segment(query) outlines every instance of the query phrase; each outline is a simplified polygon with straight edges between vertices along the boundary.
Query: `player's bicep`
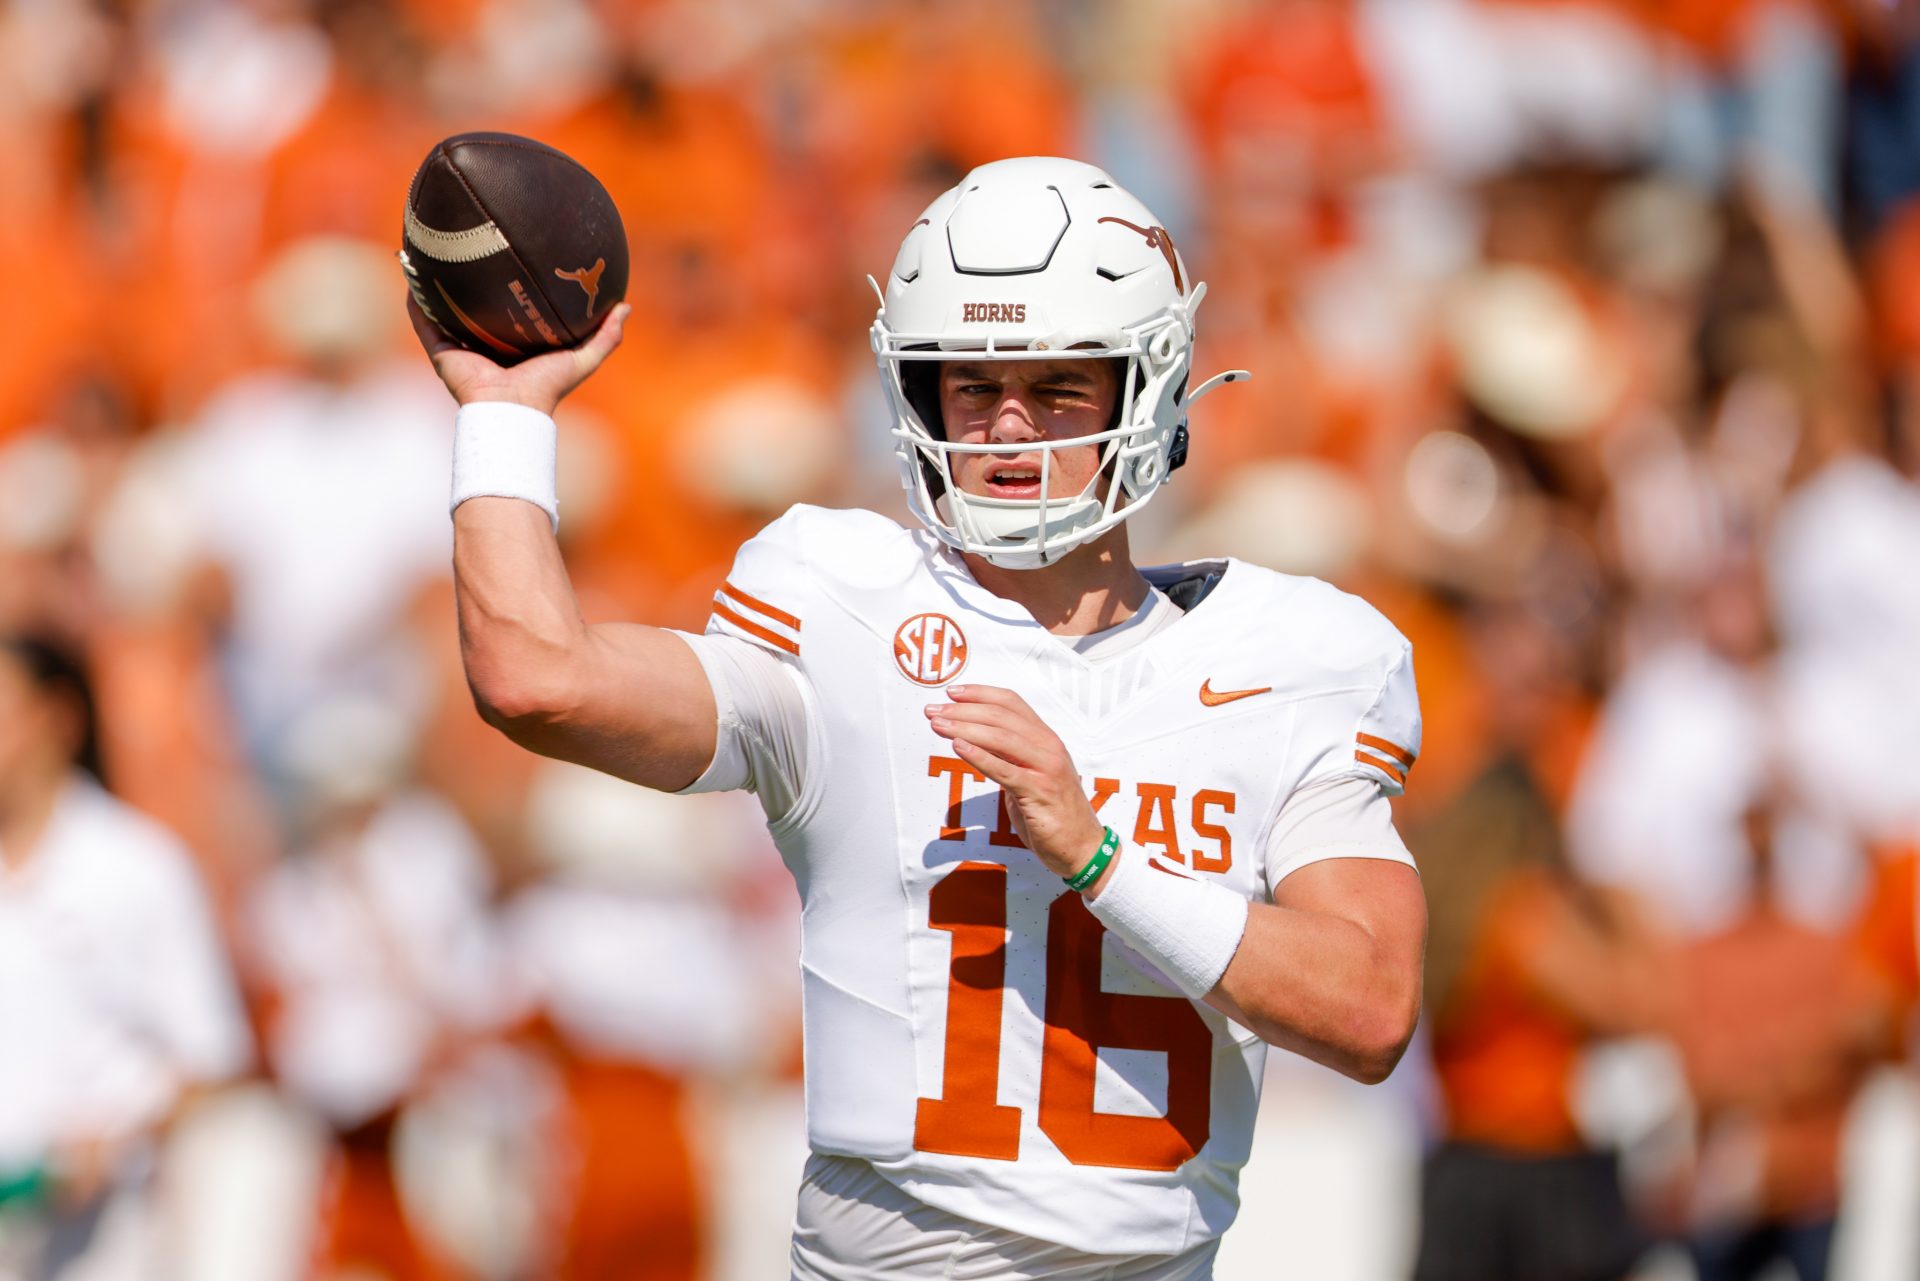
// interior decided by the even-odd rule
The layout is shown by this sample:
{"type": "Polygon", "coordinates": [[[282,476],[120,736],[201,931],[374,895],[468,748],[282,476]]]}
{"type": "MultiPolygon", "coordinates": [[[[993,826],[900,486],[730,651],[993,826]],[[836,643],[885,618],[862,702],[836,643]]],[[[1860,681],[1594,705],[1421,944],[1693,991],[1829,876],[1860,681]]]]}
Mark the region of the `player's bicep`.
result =
{"type": "Polygon", "coordinates": [[[522,745],[542,754],[590,767],[640,785],[662,790],[679,790],[700,776],[712,759],[716,740],[717,707],[706,674],[684,639],[668,630],[628,623],[606,623],[589,626],[566,705],[513,735],[522,745]]]}
{"type": "Polygon", "coordinates": [[[805,740],[805,716],[794,705],[796,680],[808,570],[799,548],[798,515],[790,512],[740,548],[727,580],[716,593],[706,637],[632,624],[597,624],[587,629],[589,641],[569,667],[562,694],[550,702],[564,708],[512,733],[523,746],[663,791],[751,787],[772,815],[782,814],[782,787],[797,782],[805,740]]]}
{"type": "Polygon", "coordinates": [[[1426,912],[1424,894],[1417,871],[1410,864],[1386,859],[1349,857],[1320,860],[1293,873],[1275,890],[1274,905],[1291,910],[1344,918],[1360,926],[1387,952],[1417,960],[1425,946],[1426,912]]]}
{"type": "Polygon", "coordinates": [[[1343,778],[1302,789],[1289,798],[1278,815],[1265,849],[1265,872],[1273,902],[1283,908],[1327,914],[1354,922],[1371,936],[1379,957],[1417,964],[1424,949],[1426,909],[1417,869],[1393,822],[1390,800],[1379,785],[1367,778],[1343,778]]]}
{"type": "Polygon", "coordinates": [[[1295,870],[1278,886],[1272,907],[1256,904],[1249,912],[1245,936],[1219,987],[1207,998],[1218,1008],[1267,1040],[1369,1083],[1384,1079],[1406,1048],[1420,1007],[1427,912],[1418,876],[1409,864],[1378,858],[1342,857],[1319,860],[1295,870]]]}

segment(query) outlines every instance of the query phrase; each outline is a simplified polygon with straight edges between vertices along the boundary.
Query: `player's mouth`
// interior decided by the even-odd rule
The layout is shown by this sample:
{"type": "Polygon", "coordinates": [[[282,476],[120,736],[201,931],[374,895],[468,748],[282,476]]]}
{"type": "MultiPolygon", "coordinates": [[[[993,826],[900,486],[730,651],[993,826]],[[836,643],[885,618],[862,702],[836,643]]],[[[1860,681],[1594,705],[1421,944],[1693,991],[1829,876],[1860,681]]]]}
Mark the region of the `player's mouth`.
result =
{"type": "Polygon", "coordinates": [[[995,462],[986,472],[986,487],[990,497],[1012,499],[1038,499],[1041,494],[1041,470],[1038,464],[1010,463],[995,462]]]}

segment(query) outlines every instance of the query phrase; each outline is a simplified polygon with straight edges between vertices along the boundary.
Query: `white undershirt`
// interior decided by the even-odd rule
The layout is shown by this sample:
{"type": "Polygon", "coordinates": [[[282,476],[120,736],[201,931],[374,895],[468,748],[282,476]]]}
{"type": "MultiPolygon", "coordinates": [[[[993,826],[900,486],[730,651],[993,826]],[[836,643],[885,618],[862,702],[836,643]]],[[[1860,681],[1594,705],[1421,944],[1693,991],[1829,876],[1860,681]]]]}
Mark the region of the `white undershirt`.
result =
{"type": "Polygon", "coordinates": [[[1060,638],[1084,658],[1096,662],[1104,662],[1137,648],[1184,616],[1184,612],[1160,589],[1149,585],[1149,591],[1140,608],[1125,620],[1107,629],[1078,636],[1060,638]]]}

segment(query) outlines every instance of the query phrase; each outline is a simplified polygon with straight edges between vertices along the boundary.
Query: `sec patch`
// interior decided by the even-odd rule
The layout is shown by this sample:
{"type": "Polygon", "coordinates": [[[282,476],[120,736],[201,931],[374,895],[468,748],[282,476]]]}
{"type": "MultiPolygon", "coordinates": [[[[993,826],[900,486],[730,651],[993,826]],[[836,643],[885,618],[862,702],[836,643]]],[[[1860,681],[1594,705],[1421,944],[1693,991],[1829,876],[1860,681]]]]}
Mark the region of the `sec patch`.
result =
{"type": "Polygon", "coordinates": [[[956,680],[965,667],[968,659],[968,644],[963,631],[954,620],[940,613],[922,613],[909,618],[900,625],[893,640],[893,656],[899,671],[909,680],[919,685],[932,687],[943,686],[956,680]]]}

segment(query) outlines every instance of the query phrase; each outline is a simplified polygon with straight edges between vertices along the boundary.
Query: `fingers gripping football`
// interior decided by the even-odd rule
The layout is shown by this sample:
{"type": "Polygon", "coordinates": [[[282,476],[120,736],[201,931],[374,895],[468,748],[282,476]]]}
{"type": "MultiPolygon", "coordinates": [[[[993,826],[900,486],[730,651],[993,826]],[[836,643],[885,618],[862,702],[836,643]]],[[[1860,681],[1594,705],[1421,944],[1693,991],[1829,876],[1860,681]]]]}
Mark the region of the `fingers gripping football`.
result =
{"type": "Polygon", "coordinates": [[[429,320],[410,296],[405,304],[416,335],[429,356],[436,371],[460,405],[484,401],[502,401],[523,404],[551,414],[561,399],[591,375],[620,344],[630,306],[622,302],[608,312],[592,335],[580,345],[538,355],[510,367],[459,346],[429,320]]]}
{"type": "Polygon", "coordinates": [[[1080,775],[1064,744],[1019,695],[998,686],[953,686],[946,690],[953,702],[931,704],[925,709],[934,732],[953,743],[955,754],[1006,792],[1009,817],[1018,835],[1044,864],[1063,878],[1077,872],[1096,851],[1104,831],[1084,792],[1080,775]]]}

